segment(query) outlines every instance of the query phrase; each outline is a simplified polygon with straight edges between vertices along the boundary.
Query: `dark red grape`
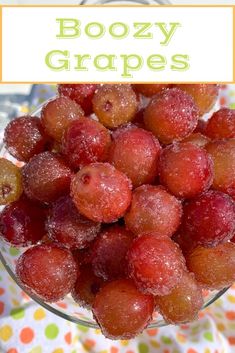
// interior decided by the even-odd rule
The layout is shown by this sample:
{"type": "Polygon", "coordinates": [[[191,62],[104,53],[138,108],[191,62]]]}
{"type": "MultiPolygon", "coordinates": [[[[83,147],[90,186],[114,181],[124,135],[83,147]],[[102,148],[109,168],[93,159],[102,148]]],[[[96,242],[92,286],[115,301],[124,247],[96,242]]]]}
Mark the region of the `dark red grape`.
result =
{"type": "Polygon", "coordinates": [[[44,131],[39,118],[35,117],[28,116],[24,116],[13,120],[6,126],[4,137],[4,142],[9,153],[17,159],[21,161],[27,162],[33,156],[42,152],[46,150],[47,144],[49,140],[44,131]]]}
{"type": "Polygon", "coordinates": [[[92,246],[91,253],[91,261],[93,268],[94,273],[99,277],[101,277],[105,280],[110,280],[124,277],[126,273],[127,264],[126,259],[126,255],[129,248],[131,244],[133,239],[133,235],[124,228],[116,225],[110,227],[106,229],[99,235],[95,241],[92,246]]]}
{"type": "Polygon", "coordinates": [[[235,138],[235,109],[223,108],[218,111],[214,113],[208,122],[204,133],[212,139],[234,138],[235,138]]]}
{"type": "Polygon", "coordinates": [[[21,198],[21,199],[6,206],[0,214],[0,234],[6,241],[10,243],[14,246],[19,247],[28,246],[32,244],[35,244],[43,238],[46,232],[45,227],[46,213],[45,209],[25,198],[21,198]]]}
{"type": "Polygon", "coordinates": [[[37,245],[29,249],[21,255],[17,262],[16,269],[16,273],[20,281],[30,293],[36,294],[40,298],[48,302],[55,302],[62,299],[71,291],[75,284],[77,277],[79,274],[77,265],[70,251],[55,244],[44,244],[42,245],[37,245]]]}
{"type": "Polygon", "coordinates": [[[184,231],[197,245],[208,246],[215,246],[220,243],[228,241],[233,236],[235,229],[235,204],[231,197],[221,192],[215,191],[208,191],[200,196],[187,202],[184,206],[182,225],[184,231]]]}
{"type": "Polygon", "coordinates": [[[73,249],[81,249],[88,246],[91,241],[96,237],[100,229],[100,224],[92,221],[88,219],[80,214],[69,196],[63,196],[53,203],[49,218],[47,222],[47,227],[50,238],[68,248],[73,249]]]}
{"type": "Polygon", "coordinates": [[[59,155],[49,152],[45,152],[40,154],[33,157],[23,168],[23,175],[24,191],[28,197],[43,202],[50,202],[56,199],[69,191],[71,179],[71,173],[70,169],[66,166],[63,160],[59,155]]]}

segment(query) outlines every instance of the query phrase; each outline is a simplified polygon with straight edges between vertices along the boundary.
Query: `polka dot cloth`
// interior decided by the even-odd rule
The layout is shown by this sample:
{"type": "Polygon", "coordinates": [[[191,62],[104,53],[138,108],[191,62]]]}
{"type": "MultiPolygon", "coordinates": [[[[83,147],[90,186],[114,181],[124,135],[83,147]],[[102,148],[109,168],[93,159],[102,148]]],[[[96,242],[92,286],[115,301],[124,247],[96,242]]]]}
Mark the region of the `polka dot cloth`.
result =
{"type": "MultiPolygon", "coordinates": [[[[100,331],[73,324],[62,319],[47,311],[31,300],[13,281],[0,262],[0,353],[106,353],[231,353],[235,352],[235,285],[218,300],[206,309],[201,312],[199,320],[193,323],[176,327],[169,326],[158,329],[149,329],[135,339],[128,341],[112,341],[103,337],[100,331]]],[[[221,105],[228,105],[227,100],[229,96],[230,107],[235,108],[235,89],[231,86],[229,91],[222,90],[220,100],[221,105]]],[[[16,255],[13,248],[11,256],[16,255]]]]}

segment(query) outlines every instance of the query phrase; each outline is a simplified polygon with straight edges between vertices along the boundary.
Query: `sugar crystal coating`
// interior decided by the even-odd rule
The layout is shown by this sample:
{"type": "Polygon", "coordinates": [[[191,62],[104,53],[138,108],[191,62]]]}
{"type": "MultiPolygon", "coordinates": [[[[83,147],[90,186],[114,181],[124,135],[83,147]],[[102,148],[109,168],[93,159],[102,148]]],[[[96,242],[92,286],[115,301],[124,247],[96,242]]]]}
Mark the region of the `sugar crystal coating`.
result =
{"type": "Polygon", "coordinates": [[[206,127],[205,132],[205,134],[211,138],[212,139],[234,138],[235,138],[235,110],[233,109],[225,108],[221,108],[219,111],[215,112],[209,120],[206,127]]]}
{"type": "Polygon", "coordinates": [[[82,167],[88,164],[95,162],[102,162],[106,160],[108,155],[108,150],[111,143],[111,139],[109,131],[101,124],[98,122],[89,118],[84,117],[70,123],[67,130],[64,135],[62,141],[62,151],[65,156],[71,167],[77,170],[82,167]]]}
{"type": "Polygon", "coordinates": [[[216,84],[181,84],[176,86],[178,86],[178,87],[186,92],[192,96],[200,111],[200,115],[202,115],[210,111],[213,107],[218,97],[220,86],[216,84]]]}
{"type": "Polygon", "coordinates": [[[63,134],[66,130],[70,122],[79,118],[85,114],[82,109],[77,103],[66,97],[58,97],[53,100],[49,101],[46,105],[43,106],[41,113],[41,121],[44,128],[47,134],[54,139],[59,142],[61,141],[63,134]]]}
{"type": "Polygon", "coordinates": [[[7,126],[5,130],[4,138],[4,142],[8,151],[12,156],[21,161],[27,162],[32,157],[36,154],[43,152],[46,148],[49,140],[42,126],[39,118],[35,117],[27,116],[22,116],[24,117],[17,118],[11,121],[7,126]]]}
{"type": "Polygon", "coordinates": [[[98,88],[98,89],[93,98],[93,109],[99,120],[103,125],[109,128],[115,128],[123,124],[130,122],[134,117],[137,111],[138,103],[137,98],[135,93],[132,89],[130,85],[113,85],[107,84],[98,88]]]}
{"type": "Polygon", "coordinates": [[[71,179],[71,171],[64,162],[60,155],[54,153],[48,152],[44,152],[33,157],[23,168],[23,183],[25,192],[28,197],[42,202],[50,202],[56,199],[69,191],[71,179]]]}
{"type": "Polygon", "coordinates": [[[55,302],[64,298],[73,288],[79,273],[78,271],[78,267],[70,251],[55,244],[44,244],[40,245],[37,245],[27,250],[20,257],[17,262],[16,269],[16,273],[20,281],[30,293],[36,294],[40,298],[48,302],[55,302]]]}
{"type": "Polygon", "coordinates": [[[175,141],[180,141],[190,134],[196,127],[199,116],[199,111],[191,96],[177,88],[172,88],[161,92],[152,98],[145,111],[144,116],[144,120],[146,128],[151,131],[159,140],[162,144],[169,144],[175,141]]]}
{"type": "Polygon", "coordinates": [[[137,235],[145,232],[149,232],[153,231],[160,235],[171,236],[177,229],[180,223],[182,212],[182,206],[180,201],[170,194],[161,186],[144,185],[136,189],[135,189],[133,193],[131,206],[125,216],[125,223],[128,229],[137,235]]]}
{"type": "Polygon", "coordinates": [[[199,147],[190,143],[175,143],[165,148],[161,154],[159,167],[160,179],[161,183],[173,194],[178,197],[187,198],[194,197],[209,189],[213,181],[213,163],[211,158],[207,152],[199,147]]]}
{"type": "Polygon", "coordinates": [[[109,283],[102,287],[95,299],[93,306],[93,313],[102,330],[103,334],[110,339],[129,339],[134,337],[138,334],[142,332],[150,321],[151,320],[154,308],[154,302],[153,297],[139,292],[131,281],[127,279],[120,279],[109,283]]]}
{"type": "Polygon", "coordinates": [[[22,193],[23,189],[22,181],[21,170],[11,162],[4,158],[0,158],[0,205],[5,205],[15,201],[19,199],[22,193]]]}
{"type": "Polygon", "coordinates": [[[109,153],[109,161],[119,170],[126,174],[131,180],[134,187],[137,187],[143,184],[152,183],[155,179],[157,174],[159,155],[160,155],[161,147],[157,139],[149,132],[131,125],[124,128],[118,128],[113,136],[113,141],[109,153]]]}
{"type": "Polygon", "coordinates": [[[194,199],[187,202],[184,206],[182,223],[182,227],[185,233],[197,244],[205,246],[214,246],[220,243],[225,242],[232,238],[235,228],[235,204],[231,197],[221,192],[211,190],[194,199]]]}
{"type": "Polygon", "coordinates": [[[63,196],[57,200],[52,204],[52,208],[47,223],[47,228],[50,238],[68,248],[73,249],[81,249],[88,246],[90,242],[92,242],[97,235],[100,229],[100,223],[93,222],[85,217],[79,213],[76,207],[69,196],[63,196]]]}
{"type": "Polygon", "coordinates": [[[90,219],[97,222],[111,223],[123,216],[130,204],[131,200],[131,182],[126,176],[126,175],[116,169],[108,163],[93,163],[86,166],[79,171],[74,177],[71,184],[71,195],[74,202],[79,211],[85,216],[90,219]]]}
{"type": "Polygon", "coordinates": [[[188,269],[195,274],[196,279],[204,288],[211,289],[221,289],[231,285],[235,280],[235,243],[228,242],[212,248],[206,248],[199,246],[186,256],[186,261],[188,269]]]}
{"type": "Polygon", "coordinates": [[[129,277],[134,281],[138,289],[144,293],[156,295],[168,295],[171,291],[179,282],[185,269],[185,260],[179,246],[168,237],[160,236],[156,233],[152,232],[141,235],[133,241],[133,242],[127,256],[128,262],[129,277]]]}
{"type": "Polygon", "coordinates": [[[203,307],[203,300],[202,291],[199,286],[195,279],[194,275],[185,271],[182,276],[181,280],[177,285],[171,292],[171,293],[165,296],[159,296],[155,297],[155,303],[157,306],[157,310],[159,310],[161,314],[167,323],[174,324],[181,324],[193,321],[197,318],[199,310],[203,307]]]}

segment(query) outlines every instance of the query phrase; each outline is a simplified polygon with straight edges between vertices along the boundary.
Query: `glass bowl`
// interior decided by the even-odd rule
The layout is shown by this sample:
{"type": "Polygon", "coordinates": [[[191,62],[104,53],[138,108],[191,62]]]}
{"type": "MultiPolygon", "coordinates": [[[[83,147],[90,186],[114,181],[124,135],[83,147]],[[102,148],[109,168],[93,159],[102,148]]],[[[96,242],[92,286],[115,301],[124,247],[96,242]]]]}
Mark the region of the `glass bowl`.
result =
{"type": "MultiPolygon", "coordinates": [[[[93,317],[91,312],[83,308],[76,304],[70,295],[66,296],[63,300],[57,303],[49,304],[43,301],[35,295],[30,294],[22,287],[17,278],[15,274],[15,264],[18,258],[27,248],[22,248],[18,249],[12,247],[7,243],[4,240],[0,239],[0,259],[7,271],[12,280],[33,300],[43,307],[49,311],[62,318],[67,320],[87,327],[94,328],[99,328],[93,317]]],[[[207,292],[206,291],[205,295],[203,308],[205,308],[215,301],[226,292],[228,288],[222,289],[224,290],[207,292]]],[[[147,328],[155,328],[164,326],[168,325],[162,318],[157,312],[152,321],[147,328]]],[[[18,164],[20,164],[13,157],[9,155],[4,146],[2,141],[3,137],[2,138],[3,133],[0,132],[0,157],[4,157],[18,164]]],[[[36,116],[40,115],[41,108],[40,108],[32,114],[36,116]]]]}

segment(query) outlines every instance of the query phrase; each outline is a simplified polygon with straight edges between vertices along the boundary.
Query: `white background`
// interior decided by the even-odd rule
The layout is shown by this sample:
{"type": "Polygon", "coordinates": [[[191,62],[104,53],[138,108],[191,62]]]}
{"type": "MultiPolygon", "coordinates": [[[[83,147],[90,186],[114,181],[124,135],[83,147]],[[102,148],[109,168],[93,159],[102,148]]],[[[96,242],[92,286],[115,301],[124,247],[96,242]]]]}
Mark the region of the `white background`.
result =
{"type": "Polygon", "coordinates": [[[126,8],[124,12],[122,8],[98,8],[79,7],[79,8],[18,8],[3,8],[3,81],[14,82],[55,82],[98,81],[107,82],[128,80],[121,78],[121,65],[118,72],[99,72],[93,67],[87,72],[66,71],[56,72],[51,71],[45,64],[45,54],[53,49],[70,50],[72,54],[81,54],[88,53],[93,56],[103,53],[127,54],[134,53],[147,57],[152,54],[163,54],[169,57],[176,53],[190,54],[190,70],[183,72],[174,72],[167,70],[155,73],[147,68],[134,72],[134,77],[132,81],[188,82],[192,81],[223,82],[232,81],[232,10],[228,8],[166,8],[162,7],[154,8],[126,8]],[[163,47],[159,45],[159,31],[154,30],[155,40],[133,40],[132,35],[124,40],[113,40],[107,35],[98,40],[88,39],[85,35],[78,39],[68,40],[58,40],[55,36],[58,30],[58,26],[54,20],[58,17],[72,17],[80,19],[84,25],[93,21],[103,22],[107,26],[113,22],[120,21],[131,24],[133,22],[181,22],[182,28],[177,30],[169,46],[163,47]]]}
{"type": "MultiPolygon", "coordinates": [[[[15,4],[63,4],[67,5],[72,4],[79,4],[80,0],[0,0],[0,4],[6,4],[10,5],[10,4],[14,5],[15,4]]],[[[230,4],[234,5],[235,4],[235,0],[171,0],[171,3],[174,4],[219,4],[223,5],[230,4]]]]}

